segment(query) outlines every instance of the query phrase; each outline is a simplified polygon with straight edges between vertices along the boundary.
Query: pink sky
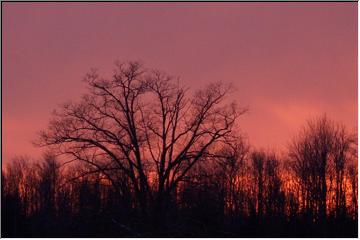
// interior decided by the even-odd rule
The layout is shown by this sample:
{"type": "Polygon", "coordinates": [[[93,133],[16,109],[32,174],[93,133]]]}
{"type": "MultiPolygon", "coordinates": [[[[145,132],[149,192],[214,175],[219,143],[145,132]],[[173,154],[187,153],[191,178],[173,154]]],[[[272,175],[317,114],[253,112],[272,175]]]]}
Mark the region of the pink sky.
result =
{"type": "Polygon", "coordinates": [[[193,88],[199,88],[210,82],[220,80],[234,83],[237,89],[236,98],[240,105],[250,107],[250,112],[240,120],[239,124],[248,136],[250,143],[257,147],[282,149],[290,138],[308,118],[326,112],[332,119],[343,122],[353,132],[357,127],[357,2],[341,3],[3,3],[3,77],[3,159],[7,161],[17,155],[40,156],[41,150],[32,146],[31,141],[36,138],[36,132],[45,128],[53,110],[64,101],[77,98],[86,89],[81,79],[90,68],[96,67],[104,74],[112,72],[114,60],[141,60],[149,67],[155,67],[181,77],[182,81],[193,88]]]}

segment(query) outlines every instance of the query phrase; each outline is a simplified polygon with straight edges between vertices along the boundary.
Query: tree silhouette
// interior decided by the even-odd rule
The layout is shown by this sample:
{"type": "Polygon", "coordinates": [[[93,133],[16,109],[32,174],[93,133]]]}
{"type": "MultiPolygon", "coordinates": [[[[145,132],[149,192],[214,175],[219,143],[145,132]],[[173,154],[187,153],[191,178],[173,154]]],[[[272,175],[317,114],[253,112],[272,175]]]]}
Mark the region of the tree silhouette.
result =
{"type": "Polygon", "coordinates": [[[255,151],[251,154],[252,168],[253,176],[254,180],[256,197],[256,206],[257,216],[260,220],[263,216],[264,200],[264,180],[265,182],[264,175],[264,170],[265,166],[266,156],[265,152],[261,151],[255,151]]]}
{"type": "Polygon", "coordinates": [[[41,209],[47,213],[45,214],[55,215],[57,203],[56,199],[57,195],[59,178],[60,177],[59,168],[60,167],[56,160],[55,156],[50,153],[46,153],[44,156],[44,160],[39,166],[39,187],[41,203],[41,209]]]}
{"type": "Polygon", "coordinates": [[[329,207],[327,204],[329,196],[327,195],[332,186],[332,172],[335,173],[335,206],[336,217],[344,214],[346,202],[344,191],[344,184],[345,165],[350,157],[352,145],[354,141],[353,137],[347,133],[344,127],[329,120],[325,115],[315,120],[309,121],[297,139],[296,138],[290,148],[290,156],[293,160],[292,167],[301,187],[302,197],[302,210],[315,220],[325,220],[329,207]]]}
{"type": "Polygon", "coordinates": [[[126,64],[118,64],[116,72],[110,80],[102,78],[94,71],[87,75],[85,79],[91,92],[84,96],[79,103],[68,103],[59,111],[55,113],[47,131],[41,133],[40,142],[42,146],[58,146],[59,153],[69,155],[92,166],[94,170],[98,170],[108,178],[114,186],[120,185],[113,177],[113,171],[122,171],[130,180],[138,203],[145,217],[148,213],[149,203],[154,202],[160,213],[165,199],[173,191],[188,172],[201,158],[208,154],[210,147],[220,141],[231,132],[236,119],[246,111],[239,109],[233,104],[225,105],[224,100],[230,89],[219,83],[211,84],[202,90],[197,91],[192,98],[188,96],[188,91],[167,74],[156,70],[147,70],[136,62],[130,62],[126,64]],[[153,193],[149,182],[156,178],[157,187],[153,193]]]}
{"type": "Polygon", "coordinates": [[[88,93],[76,102],[68,102],[55,111],[47,129],[41,132],[37,144],[46,147],[46,153],[39,159],[16,157],[2,169],[2,236],[15,237],[161,237],[351,237],[357,236],[357,196],[358,192],[357,171],[357,138],[342,125],[331,120],[324,115],[308,121],[284,152],[267,151],[254,148],[239,130],[236,122],[246,111],[229,102],[227,97],[232,87],[219,83],[213,83],[197,91],[182,86],[178,79],[158,70],[147,69],[137,62],[118,64],[113,76],[109,79],[103,78],[95,71],[87,74],[84,80],[88,87],[88,93]]]}
{"type": "Polygon", "coordinates": [[[353,136],[347,133],[345,127],[341,125],[337,125],[335,129],[333,135],[334,133],[333,152],[333,156],[335,175],[335,184],[336,182],[335,191],[335,201],[336,217],[344,217],[346,209],[346,198],[344,188],[346,188],[345,183],[345,168],[347,163],[352,156],[349,156],[352,145],[354,142],[353,136]]]}

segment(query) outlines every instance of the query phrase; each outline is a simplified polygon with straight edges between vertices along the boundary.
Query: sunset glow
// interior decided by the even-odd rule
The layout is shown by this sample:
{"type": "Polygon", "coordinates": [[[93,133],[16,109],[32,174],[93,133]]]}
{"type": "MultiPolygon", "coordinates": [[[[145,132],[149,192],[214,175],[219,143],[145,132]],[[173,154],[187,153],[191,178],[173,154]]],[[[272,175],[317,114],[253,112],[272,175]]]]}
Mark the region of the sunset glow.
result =
{"type": "Polygon", "coordinates": [[[358,2],[200,2],[7,2],[2,3],[2,107],[1,237],[241,237],[358,237],[358,2]]]}
{"type": "Polygon", "coordinates": [[[31,142],[36,138],[36,133],[47,124],[51,111],[65,101],[77,98],[87,88],[81,80],[90,69],[96,67],[107,76],[112,72],[115,60],[140,60],[150,67],[158,68],[181,78],[181,82],[194,89],[202,87],[206,83],[216,81],[232,82],[237,90],[233,97],[241,105],[249,108],[250,112],[239,121],[239,125],[254,146],[268,148],[283,149],[305,120],[325,112],[332,118],[342,122],[351,130],[357,129],[357,12],[356,3],[234,3],[227,4],[217,3],[157,3],[153,4],[139,3],[56,3],[5,3],[3,7],[3,137],[3,159],[7,161],[16,155],[40,156],[42,150],[34,147],[31,142]]]}

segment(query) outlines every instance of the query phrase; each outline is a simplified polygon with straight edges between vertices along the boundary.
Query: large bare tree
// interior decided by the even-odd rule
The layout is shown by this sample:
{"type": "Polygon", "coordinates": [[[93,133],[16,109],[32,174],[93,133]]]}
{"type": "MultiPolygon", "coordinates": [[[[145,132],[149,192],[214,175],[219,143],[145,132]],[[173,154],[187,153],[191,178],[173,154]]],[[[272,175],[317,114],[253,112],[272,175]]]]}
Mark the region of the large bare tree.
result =
{"type": "Polygon", "coordinates": [[[111,79],[102,78],[95,70],[85,76],[85,80],[89,89],[89,93],[83,96],[81,101],[67,103],[59,110],[55,112],[47,130],[41,132],[39,144],[43,146],[52,146],[60,153],[71,157],[75,160],[81,161],[92,167],[90,172],[100,171],[115,187],[119,187],[115,172],[121,171],[130,179],[134,193],[142,211],[146,214],[149,202],[155,202],[161,206],[164,197],[171,193],[194,165],[208,154],[215,144],[231,133],[235,125],[236,119],[247,111],[238,107],[233,103],[227,103],[226,97],[229,92],[230,88],[220,83],[211,84],[191,94],[189,90],[181,85],[178,80],[161,71],[145,69],[139,62],[130,62],[126,63],[118,63],[111,79]]]}

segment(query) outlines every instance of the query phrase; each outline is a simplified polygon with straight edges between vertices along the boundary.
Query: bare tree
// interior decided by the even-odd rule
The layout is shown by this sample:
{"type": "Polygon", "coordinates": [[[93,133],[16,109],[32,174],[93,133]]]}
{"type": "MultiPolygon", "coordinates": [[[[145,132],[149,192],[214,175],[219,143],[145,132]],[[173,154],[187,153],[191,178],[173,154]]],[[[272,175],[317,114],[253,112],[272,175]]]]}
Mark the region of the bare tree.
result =
{"type": "Polygon", "coordinates": [[[335,209],[336,217],[345,216],[346,212],[345,179],[345,174],[346,166],[348,162],[351,157],[351,149],[354,142],[354,138],[348,133],[343,125],[337,125],[334,130],[334,134],[333,139],[334,137],[333,146],[333,162],[335,173],[335,209]]]}
{"type": "Polygon", "coordinates": [[[265,178],[264,173],[266,157],[266,153],[263,151],[253,151],[251,155],[251,160],[252,166],[251,164],[252,169],[255,186],[256,192],[257,202],[256,200],[257,208],[257,214],[260,219],[263,215],[264,211],[264,188],[265,178]]]}
{"type": "MultiPolygon", "coordinates": [[[[126,171],[122,170],[107,154],[93,147],[81,152],[82,156],[95,156],[84,160],[77,158],[67,160],[76,162],[71,165],[57,163],[54,153],[46,154],[37,162],[26,157],[14,158],[2,172],[2,208],[5,221],[6,236],[19,236],[33,234],[44,236],[65,235],[90,236],[99,232],[108,236],[170,235],[175,236],[211,236],[216,235],[233,236],[239,234],[246,236],[259,236],[254,231],[260,228],[267,234],[283,236],[354,236],[357,231],[357,197],[358,192],[357,171],[357,141],[344,127],[323,117],[309,122],[290,148],[290,158],[270,152],[256,150],[249,153],[249,147],[242,137],[233,132],[225,135],[211,144],[197,161],[171,190],[171,179],[165,181],[162,194],[159,190],[159,175],[160,159],[151,156],[160,156],[162,139],[154,133],[161,130],[157,101],[152,101],[143,105],[139,126],[137,130],[144,140],[139,142],[145,178],[148,188],[146,194],[146,208],[149,218],[143,218],[139,196],[136,192],[136,187],[126,171]],[[326,191],[326,215],[322,212],[322,179],[323,169],[325,169],[326,191]],[[327,157],[325,168],[322,158],[324,151],[327,157]],[[148,144],[152,144],[152,154],[148,144]],[[306,213],[309,218],[302,218],[306,213]]],[[[128,167],[116,145],[101,140],[101,134],[94,131],[97,140],[114,154],[124,167],[128,167]]],[[[54,145],[60,153],[82,147],[81,143],[68,142],[54,145]]],[[[177,174],[182,174],[194,159],[185,159],[177,174]]],[[[187,154],[191,157],[194,150],[201,149],[201,143],[191,147],[187,154]]],[[[174,157],[178,156],[184,146],[175,144],[174,157]]],[[[140,192],[140,180],[138,169],[134,172],[140,192]]],[[[154,92],[147,90],[145,100],[152,99],[154,92]]],[[[79,138],[92,137],[85,130],[79,138]]],[[[174,158],[165,161],[165,171],[174,158]]],[[[136,162],[135,155],[132,151],[129,158],[136,162]]],[[[80,125],[87,129],[91,127],[80,125]]],[[[192,115],[186,119],[192,119],[192,115]]]]}
{"type": "Polygon", "coordinates": [[[284,212],[285,202],[285,195],[281,188],[282,188],[282,180],[280,174],[280,163],[275,153],[268,153],[267,156],[265,166],[265,188],[266,188],[265,192],[266,200],[265,198],[266,212],[267,216],[273,217],[274,216],[278,217],[284,212]]]}
{"type": "Polygon", "coordinates": [[[46,213],[50,215],[55,215],[57,203],[56,198],[57,198],[57,194],[59,183],[60,174],[59,170],[60,166],[55,157],[51,152],[46,152],[43,157],[43,162],[38,164],[39,186],[38,190],[40,194],[41,204],[41,209],[46,213]]]}
{"type": "Polygon", "coordinates": [[[245,184],[244,180],[243,182],[246,169],[246,162],[249,152],[249,145],[247,144],[242,136],[232,136],[232,139],[227,139],[224,144],[221,148],[216,154],[215,158],[216,160],[216,165],[212,168],[216,168],[216,173],[218,181],[221,182],[224,193],[224,198],[226,215],[232,218],[245,208],[244,203],[243,189],[245,184]]]}
{"type": "Polygon", "coordinates": [[[317,219],[325,219],[328,207],[327,205],[328,195],[331,191],[333,179],[333,175],[335,175],[335,206],[336,217],[344,213],[346,206],[345,192],[344,190],[345,184],[344,180],[346,165],[351,153],[352,146],[354,142],[354,138],[347,132],[344,126],[337,124],[330,120],[325,115],[312,121],[308,121],[308,123],[296,140],[295,139],[290,147],[290,156],[293,160],[292,164],[292,168],[302,188],[302,209],[317,219]]]}
{"type": "Polygon", "coordinates": [[[139,205],[145,215],[152,199],[161,207],[164,197],[175,189],[177,185],[197,162],[201,158],[208,154],[211,146],[232,132],[236,119],[246,111],[237,108],[235,104],[225,105],[225,98],[230,89],[219,83],[211,84],[202,90],[197,91],[193,97],[189,97],[188,90],[180,85],[174,78],[160,71],[144,69],[138,62],[131,62],[126,64],[117,64],[117,69],[111,79],[101,78],[95,70],[86,76],[85,80],[89,88],[89,94],[85,95],[79,103],[66,103],[61,110],[56,112],[47,130],[41,133],[39,145],[44,146],[56,146],[59,153],[67,155],[84,162],[93,168],[93,171],[99,171],[107,177],[115,187],[119,187],[119,183],[114,178],[114,172],[121,171],[130,178],[139,205]],[[155,180],[157,186],[153,194],[151,182],[155,180]]]}
{"type": "Polygon", "coordinates": [[[351,198],[350,207],[350,214],[351,214],[353,219],[357,219],[358,213],[358,174],[357,163],[348,165],[347,169],[350,183],[350,200],[351,198]]]}

